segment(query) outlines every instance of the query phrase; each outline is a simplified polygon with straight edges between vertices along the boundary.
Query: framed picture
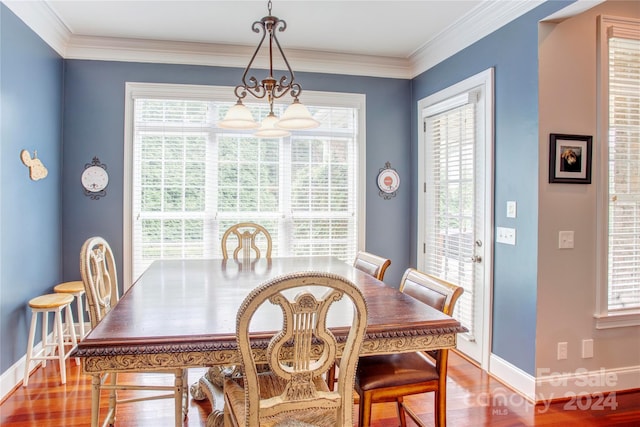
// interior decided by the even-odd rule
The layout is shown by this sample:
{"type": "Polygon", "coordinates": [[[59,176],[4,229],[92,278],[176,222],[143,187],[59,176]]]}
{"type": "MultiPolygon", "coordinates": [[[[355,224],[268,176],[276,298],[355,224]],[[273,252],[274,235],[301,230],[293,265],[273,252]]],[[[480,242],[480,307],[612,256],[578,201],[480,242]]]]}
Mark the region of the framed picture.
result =
{"type": "Polygon", "coordinates": [[[549,171],[549,183],[566,183],[587,184],[591,184],[591,170],[592,136],[559,134],[551,133],[550,138],[549,171]]]}

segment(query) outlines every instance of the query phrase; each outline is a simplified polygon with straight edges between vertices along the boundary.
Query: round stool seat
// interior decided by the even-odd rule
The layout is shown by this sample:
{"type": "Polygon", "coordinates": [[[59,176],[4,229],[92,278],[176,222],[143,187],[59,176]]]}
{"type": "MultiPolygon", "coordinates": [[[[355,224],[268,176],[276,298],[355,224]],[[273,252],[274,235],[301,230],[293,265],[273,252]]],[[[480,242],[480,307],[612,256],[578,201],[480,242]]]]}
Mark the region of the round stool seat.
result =
{"type": "Polygon", "coordinates": [[[73,295],[69,294],[59,293],[54,293],[52,294],[47,294],[39,296],[34,298],[29,301],[29,307],[37,309],[43,309],[54,308],[66,305],[72,303],[74,299],[73,295]]]}
{"type": "Polygon", "coordinates": [[[71,294],[75,293],[84,292],[85,290],[84,285],[82,281],[69,281],[71,282],[66,282],[59,284],[54,287],[54,292],[61,293],[71,293],[71,294]]]}
{"type": "Polygon", "coordinates": [[[64,282],[54,286],[54,292],[62,294],[71,295],[77,298],[77,315],[79,331],[79,339],[82,340],[85,336],[85,329],[83,309],[83,295],[85,295],[85,290],[83,281],[71,281],[67,282],[64,282]]]}

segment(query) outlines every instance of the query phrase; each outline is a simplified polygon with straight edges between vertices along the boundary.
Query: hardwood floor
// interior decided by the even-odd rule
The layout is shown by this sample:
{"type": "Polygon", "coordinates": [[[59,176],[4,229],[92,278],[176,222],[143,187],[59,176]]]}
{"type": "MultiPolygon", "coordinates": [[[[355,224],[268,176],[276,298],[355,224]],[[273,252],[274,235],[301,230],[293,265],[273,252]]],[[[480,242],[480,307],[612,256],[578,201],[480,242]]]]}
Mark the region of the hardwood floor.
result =
{"type": "MultiPolygon", "coordinates": [[[[492,426],[498,427],[539,426],[585,427],[590,426],[640,426],[640,390],[612,395],[601,405],[585,405],[586,399],[578,403],[569,401],[553,403],[548,408],[543,405],[535,406],[458,355],[451,354],[449,364],[449,371],[447,419],[449,427],[469,427],[492,426]],[[590,410],[577,408],[590,406],[590,410]]],[[[35,427],[45,425],[69,427],[89,425],[91,400],[90,393],[90,380],[73,361],[67,361],[67,385],[61,386],[58,382],[58,370],[55,363],[48,363],[46,368],[39,368],[31,376],[28,388],[19,387],[0,404],[0,424],[4,427],[35,427]]],[[[122,405],[118,407],[116,427],[152,427],[173,425],[173,408],[171,400],[161,400],[122,405]]],[[[428,426],[433,426],[433,396],[428,394],[405,399],[428,426]]],[[[373,408],[373,427],[386,427],[397,426],[395,406],[391,404],[376,404],[373,408]]],[[[208,403],[190,400],[189,417],[184,423],[185,427],[204,426],[210,407],[208,403]]],[[[189,384],[196,382],[205,369],[191,369],[189,373],[189,384]]],[[[155,382],[161,378],[151,378],[155,382]]],[[[106,406],[106,398],[101,401],[106,406]]]]}

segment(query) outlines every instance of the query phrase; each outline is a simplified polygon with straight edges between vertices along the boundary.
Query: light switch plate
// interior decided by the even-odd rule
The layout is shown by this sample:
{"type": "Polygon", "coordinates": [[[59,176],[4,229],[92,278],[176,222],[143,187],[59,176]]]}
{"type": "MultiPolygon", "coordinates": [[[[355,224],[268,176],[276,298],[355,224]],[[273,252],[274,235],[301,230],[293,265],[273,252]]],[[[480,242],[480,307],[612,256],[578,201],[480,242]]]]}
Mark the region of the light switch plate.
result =
{"type": "Polygon", "coordinates": [[[509,218],[516,218],[516,206],[517,206],[515,201],[507,201],[506,204],[507,209],[506,213],[506,217],[509,218]]]}
{"type": "Polygon", "coordinates": [[[496,230],[496,242],[511,245],[516,245],[516,232],[515,228],[497,227],[496,230]]]}

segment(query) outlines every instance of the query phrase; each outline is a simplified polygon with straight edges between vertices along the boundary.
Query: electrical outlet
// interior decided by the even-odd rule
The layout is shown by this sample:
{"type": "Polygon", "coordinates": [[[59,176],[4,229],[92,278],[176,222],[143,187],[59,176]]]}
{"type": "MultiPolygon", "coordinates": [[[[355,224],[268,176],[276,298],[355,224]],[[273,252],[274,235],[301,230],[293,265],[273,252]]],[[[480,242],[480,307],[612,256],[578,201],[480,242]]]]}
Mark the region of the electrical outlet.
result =
{"type": "Polygon", "coordinates": [[[574,231],[560,231],[559,234],[559,240],[558,247],[561,249],[570,249],[574,248],[574,231]]]}
{"type": "Polygon", "coordinates": [[[567,359],[568,355],[568,346],[567,342],[558,342],[557,347],[557,360],[563,360],[567,359]]]}
{"type": "Polygon", "coordinates": [[[593,339],[584,339],[582,342],[582,358],[592,358],[593,356],[593,339]]]}

